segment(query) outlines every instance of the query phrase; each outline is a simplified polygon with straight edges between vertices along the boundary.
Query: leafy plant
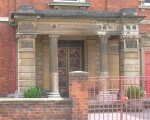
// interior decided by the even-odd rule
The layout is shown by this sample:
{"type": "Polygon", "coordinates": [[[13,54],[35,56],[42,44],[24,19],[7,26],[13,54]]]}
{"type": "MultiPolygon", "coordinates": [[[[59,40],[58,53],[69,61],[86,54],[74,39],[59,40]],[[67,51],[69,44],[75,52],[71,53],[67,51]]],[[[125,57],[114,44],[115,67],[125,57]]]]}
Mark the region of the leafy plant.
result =
{"type": "Polygon", "coordinates": [[[136,86],[129,86],[127,89],[127,95],[128,99],[138,99],[142,97],[143,97],[144,93],[142,89],[143,88],[139,88],[136,86]]]}
{"type": "Polygon", "coordinates": [[[25,90],[24,90],[23,94],[24,98],[38,98],[42,96],[42,89],[41,89],[38,87],[31,87],[29,88],[25,90]]]}

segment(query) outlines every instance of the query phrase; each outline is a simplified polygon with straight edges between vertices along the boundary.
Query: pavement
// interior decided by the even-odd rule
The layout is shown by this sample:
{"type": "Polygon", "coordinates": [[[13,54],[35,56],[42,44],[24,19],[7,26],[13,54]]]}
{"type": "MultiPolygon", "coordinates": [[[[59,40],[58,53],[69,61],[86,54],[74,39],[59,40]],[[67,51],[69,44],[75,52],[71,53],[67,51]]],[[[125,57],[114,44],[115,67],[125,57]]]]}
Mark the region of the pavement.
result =
{"type": "Polygon", "coordinates": [[[88,118],[88,120],[150,120],[150,109],[146,109],[141,112],[131,112],[133,113],[129,112],[123,112],[123,114],[122,114],[119,112],[109,112],[105,113],[107,112],[101,113],[89,113],[88,118]]]}

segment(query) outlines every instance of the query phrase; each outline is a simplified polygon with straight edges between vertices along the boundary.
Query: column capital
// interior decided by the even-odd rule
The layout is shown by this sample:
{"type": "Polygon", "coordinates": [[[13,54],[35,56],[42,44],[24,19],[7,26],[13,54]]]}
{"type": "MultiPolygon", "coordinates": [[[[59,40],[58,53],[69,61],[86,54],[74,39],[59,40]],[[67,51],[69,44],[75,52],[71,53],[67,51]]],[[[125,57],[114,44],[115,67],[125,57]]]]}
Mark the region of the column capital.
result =
{"type": "Polygon", "coordinates": [[[105,39],[109,39],[110,37],[110,35],[98,35],[101,40],[102,38],[105,39]]]}
{"type": "Polygon", "coordinates": [[[51,38],[59,38],[61,36],[59,35],[50,35],[52,34],[48,35],[50,39],[51,38]]]}

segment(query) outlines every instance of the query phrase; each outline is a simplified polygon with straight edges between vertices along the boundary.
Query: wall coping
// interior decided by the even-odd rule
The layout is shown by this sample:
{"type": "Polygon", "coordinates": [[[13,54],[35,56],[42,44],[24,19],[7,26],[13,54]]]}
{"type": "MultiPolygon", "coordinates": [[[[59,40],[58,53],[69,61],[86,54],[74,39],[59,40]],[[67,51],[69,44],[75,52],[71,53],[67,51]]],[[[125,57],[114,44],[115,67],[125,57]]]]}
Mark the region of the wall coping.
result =
{"type": "Polygon", "coordinates": [[[69,79],[72,80],[88,80],[88,72],[82,71],[71,71],[73,72],[69,72],[69,79]]]}
{"type": "Polygon", "coordinates": [[[26,101],[29,102],[33,102],[38,101],[36,102],[40,101],[38,102],[43,101],[48,101],[46,102],[51,101],[71,101],[71,99],[67,98],[0,98],[0,102],[17,102],[15,101],[22,102],[26,101]]]}

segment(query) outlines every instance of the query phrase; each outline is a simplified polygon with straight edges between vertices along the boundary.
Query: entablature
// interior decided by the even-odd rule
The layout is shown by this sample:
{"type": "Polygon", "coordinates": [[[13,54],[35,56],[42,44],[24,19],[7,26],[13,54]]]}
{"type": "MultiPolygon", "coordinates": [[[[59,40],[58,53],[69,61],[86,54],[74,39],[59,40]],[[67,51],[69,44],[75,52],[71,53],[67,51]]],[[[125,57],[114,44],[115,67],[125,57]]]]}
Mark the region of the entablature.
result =
{"type": "Polygon", "coordinates": [[[104,35],[108,34],[113,35],[137,35],[139,34],[139,30],[138,26],[141,20],[145,19],[144,18],[143,16],[137,16],[137,15],[133,9],[125,9],[121,10],[118,12],[100,12],[96,11],[76,10],[36,10],[31,7],[23,8],[25,7],[19,9],[21,9],[18,13],[14,13],[12,14],[12,18],[17,24],[17,32],[23,34],[33,33],[40,34],[49,34],[70,35],[104,35]]]}

